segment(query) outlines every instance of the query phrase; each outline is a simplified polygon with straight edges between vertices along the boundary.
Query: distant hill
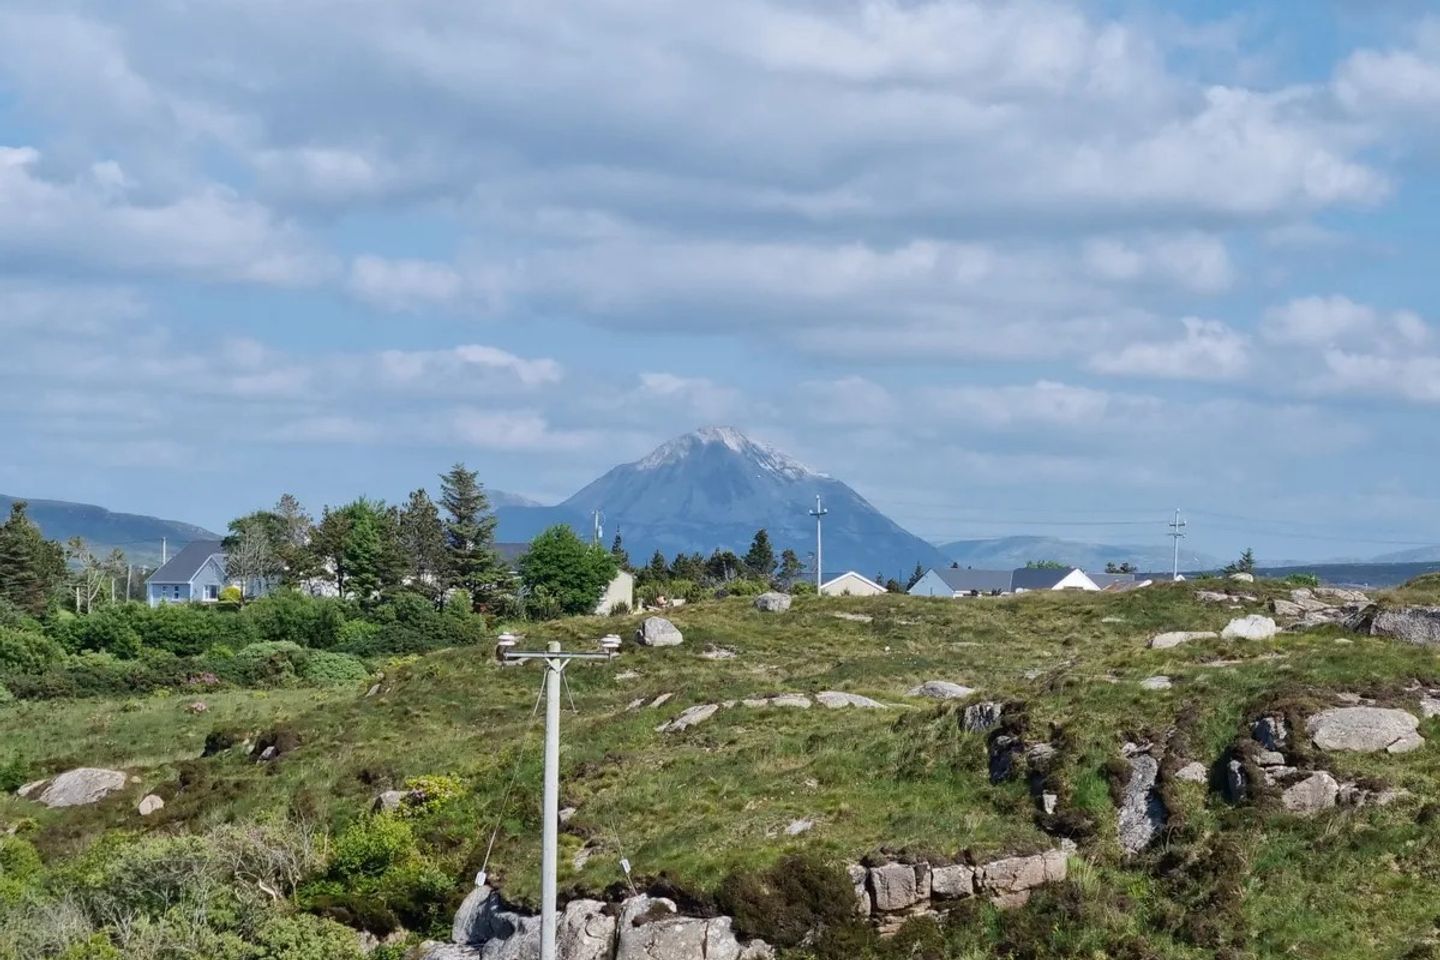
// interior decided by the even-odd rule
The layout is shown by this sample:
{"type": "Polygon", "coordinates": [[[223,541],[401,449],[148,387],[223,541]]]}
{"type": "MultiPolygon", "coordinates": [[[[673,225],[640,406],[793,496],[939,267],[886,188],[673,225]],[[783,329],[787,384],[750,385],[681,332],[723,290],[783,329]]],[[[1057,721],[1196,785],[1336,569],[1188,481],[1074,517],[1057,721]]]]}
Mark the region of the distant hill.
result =
{"type": "Polygon", "coordinates": [[[541,507],[540,502],[522,495],[486,488],[486,494],[493,509],[497,510],[502,507],[541,507]]]}
{"type": "Polygon", "coordinates": [[[894,523],[843,482],[813,471],[770,446],[753,441],[732,428],[710,427],[670,440],[639,461],[615,467],[555,507],[507,507],[498,509],[500,541],[527,540],[552,523],[566,522],[583,534],[591,531],[593,510],[603,512],[606,539],[620,532],[634,562],[642,563],[658,548],[669,558],[679,551],[709,553],[718,548],[744,553],[757,529],[767,529],[777,554],[788,546],[806,560],[814,550],[815,524],[809,514],[819,494],[829,512],[824,521],[824,564],[826,572],[854,569],[869,577],[878,572],[904,579],[918,562],[927,567],[944,563],[944,557],[930,544],[894,523]]]}
{"type": "MultiPolygon", "coordinates": [[[[1074,541],[1040,536],[1013,536],[998,538],[955,541],[941,546],[940,551],[952,561],[964,566],[986,569],[1011,569],[1024,566],[1029,561],[1055,561],[1071,564],[1086,570],[1101,571],[1108,562],[1122,563],[1130,562],[1142,570],[1164,570],[1172,567],[1173,557],[1172,549],[1163,545],[1117,545],[1074,541]]],[[[1182,569],[1214,568],[1224,565],[1213,557],[1185,550],[1182,545],[1180,564],[1182,569]]]]}
{"type": "Polygon", "coordinates": [[[200,539],[219,539],[219,535],[196,525],[137,514],[116,513],[95,505],[61,501],[24,498],[0,494],[0,516],[8,516],[13,502],[21,498],[27,502],[27,516],[36,523],[47,538],[63,542],[75,536],[81,536],[96,555],[102,555],[119,546],[133,563],[151,566],[158,565],[162,551],[162,539],[167,540],[171,557],[188,542],[200,539]]]}
{"type": "Polygon", "coordinates": [[[1381,564],[1396,564],[1440,562],[1440,545],[1431,546],[1409,549],[1380,555],[1372,558],[1366,562],[1381,564]]]}

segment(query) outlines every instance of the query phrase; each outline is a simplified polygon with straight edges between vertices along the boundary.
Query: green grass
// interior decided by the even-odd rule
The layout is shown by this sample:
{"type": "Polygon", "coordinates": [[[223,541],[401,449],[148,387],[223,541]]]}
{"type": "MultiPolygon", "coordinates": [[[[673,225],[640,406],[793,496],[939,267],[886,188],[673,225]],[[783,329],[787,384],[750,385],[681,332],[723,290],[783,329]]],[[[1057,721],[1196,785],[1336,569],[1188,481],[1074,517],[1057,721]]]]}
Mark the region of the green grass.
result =
{"type": "MultiPolygon", "coordinates": [[[[1279,696],[1319,703],[1349,690],[1416,709],[1410,681],[1440,682],[1440,664],[1431,650],[1322,630],[1260,642],[1202,641],[1153,652],[1144,641],[1163,629],[1216,629],[1284,589],[1263,583],[1228,587],[1260,599],[1238,610],[1193,599],[1196,587],[1224,589],[1223,583],[1162,585],[1122,595],[1068,594],[956,601],[902,598],[799,600],[786,615],[759,615],[745,599],[704,603],[674,611],[686,644],[658,651],[629,646],[613,664],[576,664],[568,674],[577,712],[564,714],[562,805],[578,808],[562,837],[561,888],[598,894],[620,882],[619,857],[628,856],[639,878],[666,877],[681,888],[708,893],[732,870],[767,867],[796,849],[847,862],[886,848],[988,857],[1054,845],[1038,825],[1024,782],[988,783],[984,737],[959,731],[955,708],[904,696],[920,680],[951,679],[978,688],[982,698],[1026,703],[1031,740],[1061,731],[1066,805],[1093,815],[1099,827],[1069,893],[1049,893],[1012,918],[977,910],[943,934],[950,956],[984,955],[1028,922],[1044,926],[1053,956],[1211,956],[1218,948],[1193,932],[1202,919],[1257,956],[1399,956],[1434,933],[1440,887],[1440,825],[1416,822],[1420,807],[1440,793],[1440,719],[1423,722],[1426,748],[1401,756],[1334,755],[1323,759],[1338,778],[1370,777],[1410,790],[1413,797],[1384,809],[1344,810],[1305,821],[1263,808],[1230,809],[1201,786],[1176,784],[1176,831],[1153,852],[1127,864],[1118,854],[1106,767],[1126,742],[1175,736],[1190,758],[1213,764],[1260,706],[1279,696]],[[893,705],[890,710],[756,710],[737,706],[682,734],[659,734],[653,728],[693,704],[826,689],[852,690],[893,705]],[[1173,678],[1169,692],[1142,691],[1138,681],[1159,673],[1173,678]],[[710,662],[699,655],[710,643],[735,649],[736,658],[710,662]],[[626,711],[628,702],[674,693],[663,708],[626,711]],[[812,831],[792,839],[783,828],[802,816],[816,821],[812,831]],[[1225,842],[1235,843],[1240,866],[1221,870],[1225,842]],[[596,851],[581,870],[570,860],[586,844],[596,851]],[[873,615],[869,624],[836,618],[841,611],[873,615]],[[1150,953],[1104,952],[1131,941],[1150,953]]],[[[205,714],[186,712],[195,695],[0,706],[0,763],[17,748],[38,776],[79,765],[124,767],[139,779],[127,792],[86,810],[50,811],[12,797],[0,799],[0,824],[22,822],[44,856],[58,863],[109,830],[189,831],[277,812],[317,819],[336,832],[363,815],[376,792],[415,776],[449,773],[465,780],[465,795],[419,820],[417,832],[463,890],[498,819],[502,826],[490,867],[512,899],[533,900],[538,888],[540,726],[531,716],[541,672],[496,664],[486,649],[437,652],[393,671],[373,698],[362,687],[208,694],[205,714]],[[237,750],[199,760],[206,735],[219,728],[255,733],[283,725],[299,734],[300,746],[274,764],[253,764],[237,750]],[[165,811],[142,822],[133,805],[147,791],[166,797],[165,811]],[[518,762],[519,779],[502,817],[501,799],[518,762]]],[[[576,645],[638,620],[572,619],[531,628],[527,646],[557,639],[576,645]]]]}

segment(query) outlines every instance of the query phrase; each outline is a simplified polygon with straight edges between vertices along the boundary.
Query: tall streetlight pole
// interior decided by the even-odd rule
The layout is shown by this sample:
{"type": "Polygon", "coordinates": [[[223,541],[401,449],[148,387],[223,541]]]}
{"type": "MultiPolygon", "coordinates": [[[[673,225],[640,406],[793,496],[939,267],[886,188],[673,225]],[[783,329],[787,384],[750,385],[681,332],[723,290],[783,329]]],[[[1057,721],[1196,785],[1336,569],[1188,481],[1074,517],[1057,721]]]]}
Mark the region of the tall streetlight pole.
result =
{"type": "Polygon", "coordinates": [[[829,511],[822,506],[821,496],[816,494],[816,507],[809,513],[816,518],[816,590],[819,595],[823,580],[823,566],[821,520],[829,511]]]}
{"type": "Polygon", "coordinates": [[[1169,525],[1172,532],[1168,535],[1174,539],[1174,555],[1172,575],[1172,580],[1179,581],[1178,558],[1180,540],[1185,536],[1184,529],[1187,524],[1182,520],[1180,508],[1176,507],[1175,518],[1169,525]]]}
{"type": "Polygon", "coordinates": [[[497,658],[503,662],[543,661],[546,669],[546,719],[542,813],[542,849],[541,960],[556,960],[557,911],[556,907],[559,782],[560,724],[560,692],[561,676],[570,662],[577,660],[608,660],[614,657],[620,645],[620,638],[612,634],[601,639],[602,652],[563,652],[558,641],[549,641],[546,651],[522,651],[513,649],[519,638],[510,634],[501,634],[496,650],[497,658]]]}

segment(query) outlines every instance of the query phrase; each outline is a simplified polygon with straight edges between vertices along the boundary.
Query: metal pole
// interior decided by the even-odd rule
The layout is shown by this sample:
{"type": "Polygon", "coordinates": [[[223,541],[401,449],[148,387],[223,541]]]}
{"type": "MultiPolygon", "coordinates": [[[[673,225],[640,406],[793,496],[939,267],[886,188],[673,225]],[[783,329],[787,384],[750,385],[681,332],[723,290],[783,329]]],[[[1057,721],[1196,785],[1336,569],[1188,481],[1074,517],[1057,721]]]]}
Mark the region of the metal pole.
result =
{"type": "Polygon", "coordinates": [[[815,579],[817,596],[819,595],[823,582],[823,562],[821,525],[823,516],[829,512],[822,505],[821,495],[816,495],[816,508],[810,512],[816,519],[817,528],[816,533],[817,542],[815,579]]]}
{"type": "MultiPolygon", "coordinates": [[[[564,660],[546,659],[546,734],[544,760],[542,876],[542,905],[541,960],[556,960],[557,918],[556,913],[559,778],[560,718],[560,683],[564,660]]],[[[547,647],[549,653],[560,653],[560,643],[552,640],[547,647]]]]}

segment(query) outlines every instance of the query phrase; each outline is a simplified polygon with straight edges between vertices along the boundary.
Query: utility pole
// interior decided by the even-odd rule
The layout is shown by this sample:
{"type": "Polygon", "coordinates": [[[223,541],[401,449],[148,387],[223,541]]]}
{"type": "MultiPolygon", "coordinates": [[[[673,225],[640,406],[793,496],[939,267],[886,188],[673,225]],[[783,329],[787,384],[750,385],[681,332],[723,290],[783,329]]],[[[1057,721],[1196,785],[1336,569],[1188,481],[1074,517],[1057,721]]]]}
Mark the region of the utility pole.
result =
{"type": "Polygon", "coordinates": [[[168,562],[168,538],[162,537],[162,566],[168,562]]]}
{"type": "Polygon", "coordinates": [[[576,660],[609,660],[615,656],[621,641],[617,635],[609,635],[600,640],[601,652],[562,652],[559,641],[549,641],[546,651],[521,651],[513,649],[519,638],[510,634],[501,634],[496,650],[497,657],[502,663],[541,660],[546,667],[546,719],[542,813],[542,847],[541,960],[556,960],[556,906],[558,827],[561,675],[570,662],[576,660]]]}
{"type": "Polygon", "coordinates": [[[817,595],[819,594],[823,581],[822,524],[822,519],[829,511],[822,506],[821,496],[816,494],[816,507],[810,511],[810,515],[816,518],[816,571],[815,569],[817,595]]]}
{"type": "Polygon", "coordinates": [[[1178,581],[1179,577],[1178,564],[1180,540],[1186,536],[1184,530],[1187,525],[1181,516],[1180,508],[1176,507],[1174,520],[1167,525],[1172,529],[1168,535],[1174,540],[1174,557],[1172,579],[1178,581]]]}
{"type": "Polygon", "coordinates": [[[593,511],[593,538],[596,545],[603,545],[603,512],[598,508],[593,511]]]}

